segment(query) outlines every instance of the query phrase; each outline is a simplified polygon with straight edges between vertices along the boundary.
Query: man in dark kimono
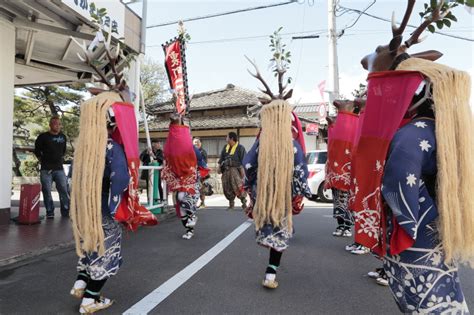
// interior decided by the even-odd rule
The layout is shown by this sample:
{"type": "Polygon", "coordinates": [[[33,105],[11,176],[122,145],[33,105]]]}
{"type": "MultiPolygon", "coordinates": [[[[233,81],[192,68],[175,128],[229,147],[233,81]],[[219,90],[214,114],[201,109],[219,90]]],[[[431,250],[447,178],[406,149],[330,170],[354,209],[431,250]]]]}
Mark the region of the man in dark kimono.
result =
{"type": "Polygon", "coordinates": [[[222,175],[222,184],[225,197],[229,200],[229,206],[228,210],[232,210],[235,205],[234,201],[236,197],[240,199],[242,203],[242,208],[246,209],[246,194],[243,189],[244,170],[242,164],[244,158],[246,154],[245,148],[238,142],[237,135],[235,132],[230,132],[226,139],[228,144],[223,149],[218,161],[219,167],[219,171],[222,175]]]}

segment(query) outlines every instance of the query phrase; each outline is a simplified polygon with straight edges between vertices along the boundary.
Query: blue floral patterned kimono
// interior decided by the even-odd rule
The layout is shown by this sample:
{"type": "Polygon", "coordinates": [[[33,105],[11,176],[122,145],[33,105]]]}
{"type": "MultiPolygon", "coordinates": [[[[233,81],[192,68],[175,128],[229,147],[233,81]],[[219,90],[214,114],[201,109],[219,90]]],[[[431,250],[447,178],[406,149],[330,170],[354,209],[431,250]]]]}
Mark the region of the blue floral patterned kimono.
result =
{"type": "MultiPolygon", "coordinates": [[[[275,250],[280,252],[285,250],[289,244],[289,240],[292,235],[285,219],[280,226],[273,226],[269,223],[265,224],[261,229],[256,232],[256,240],[258,244],[275,250]]],[[[293,139],[294,157],[292,192],[293,200],[297,197],[310,197],[311,193],[307,184],[308,172],[306,161],[303,151],[299,143],[293,139]]],[[[245,187],[250,196],[250,204],[247,210],[251,212],[256,201],[258,164],[258,155],[259,141],[258,138],[243,160],[243,164],[246,172],[245,187]]]]}
{"type": "MultiPolygon", "coordinates": [[[[177,210],[180,213],[177,213],[181,218],[184,226],[186,226],[186,222],[194,216],[196,216],[197,207],[196,206],[200,196],[201,181],[200,180],[199,170],[197,170],[196,181],[194,185],[195,193],[191,194],[186,192],[176,192],[176,201],[178,206],[177,210]]],[[[197,167],[207,168],[207,165],[202,154],[201,154],[200,150],[193,146],[197,161],[197,167]]],[[[193,230],[192,228],[187,230],[193,230]]]]}
{"type": "Polygon", "coordinates": [[[392,141],[383,179],[382,194],[388,206],[387,213],[387,233],[388,253],[384,260],[384,267],[389,279],[389,285],[393,295],[401,311],[405,313],[423,313],[438,314],[442,313],[457,314],[467,314],[468,311],[461,288],[456,264],[445,264],[444,259],[444,252],[440,243],[438,230],[436,226],[438,214],[435,198],[435,187],[437,170],[436,161],[436,150],[435,123],[433,119],[421,118],[413,121],[399,130],[392,141]],[[403,237],[405,244],[400,244],[403,237]],[[393,252],[400,252],[396,256],[393,252]]]}
{"type": "Polygon", "coordinates": [[[128,188],[130,178],[125,154],[121,145],[109,138],[106,150],[106,160],[103,179],[102,190],[102,225],[104,232],[105,253],[100,257],[97,252],[85,253],[83,257],[79,259],[77,271],[86,271],[92,280],[103,280],[117,274],[122,262],[121,249],[121,238],[122,230],[120,225],[113,217],[118,206],[120,204],[123,192],[128,188]]]}

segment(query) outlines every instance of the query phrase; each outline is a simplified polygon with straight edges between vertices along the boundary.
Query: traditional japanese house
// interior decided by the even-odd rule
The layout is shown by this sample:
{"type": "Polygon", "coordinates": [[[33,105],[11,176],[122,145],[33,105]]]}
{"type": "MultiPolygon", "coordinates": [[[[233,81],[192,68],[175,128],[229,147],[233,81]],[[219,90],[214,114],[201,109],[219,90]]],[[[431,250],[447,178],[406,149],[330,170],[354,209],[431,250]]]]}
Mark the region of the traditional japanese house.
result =
{"type": "MultiPolygon", "coordinates": [[[[190,110],[191,132],[193,137],[200,137],[203,148],[207,151],[209,159],[208,164],[213,169],[212,174],[216,177],[215,171],[221,150],[226,144],[226,135],[233,130],[239,137],[239,143],[249,150],[253,143],[258,132],[258,119],[252,114],[260,105],[258,98],[260,93],[229,84],[223,89],[210,91],[192,95],[190,110]]],[[[151,139],[164,143],[168,134],[169,116],[174,110],[174,104],[170,101],[155,104],[147,108],[150,135],[151,139]]],[[[319,124],[320,117],[310,111],[319,109],[319,104],[304,104],[295,106],[295,110],[300,117],[304,127],[309,123],[319,124]]],[[[305,135],[307,150],[316,149],[317,141],[320,145],[323,141],[314,135],[305,135]]],[[[141,129],[140,138],[143,147],[145,143],[145,133],[141,129]]],[[[215,180],[214,185],[218,192],[220,188],[220,180],[215,180]]]]}

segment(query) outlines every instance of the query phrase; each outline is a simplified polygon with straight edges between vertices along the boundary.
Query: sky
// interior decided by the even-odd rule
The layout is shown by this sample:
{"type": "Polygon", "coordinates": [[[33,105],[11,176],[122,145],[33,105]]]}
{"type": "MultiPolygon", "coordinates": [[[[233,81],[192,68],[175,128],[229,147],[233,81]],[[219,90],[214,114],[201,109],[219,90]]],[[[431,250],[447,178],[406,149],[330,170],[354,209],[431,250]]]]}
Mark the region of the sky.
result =
{"type": "MultiPolygon", "coordinates": [[[[192,39],[187,46],[186,55],[189,89],[191,94],[220,89],[231,83],[239,87],[255,90],[260,86],[259,82],[248,74],[247,69],[254,70],[244,56],[246,55],[255,61],[264,77],[273,90],[277,91],[277,83],[269,68],[270,50],[268,36],[282,25],[282,33],[293,33],[282,37],[292,54],[290,69],[287,74],[293,79],[292,85],[294,89],[292,101],[296,103],[317,102],[322,101],[317,85],[328,77],[327,0],[299,0],[298,3],[260,10],[195,21],[186,22],[185,26],[192,39]],[[292,36],[319,34],[321,38],[300,40],[290,38],[292,36]]],[[[337,40],[340,87],[340,94],[351,99],[351,92],[366,80],[367,73],[360,64],[360,60],[366,55],[374,51],[377,46],[388,44],[392,36],[390,23],[362,15],[354,26],[345,30],[344,35],[337,40]]],[[[169,1],[157,0],[148,0],[147,25],[151,25],[193,17],[281,2],[285,0],[257,1],[241,0],[237,1],[223,0],[216,1],[178,0],[169,1]]],[[[429,33],[427,37],[422,43],[412,46],[408,52],[412,53],[433,49],[445,54],[438,62],[469,72],[474,76],[474,42],[429,33]]],[[[146,57],[162,63],[164,59],[164,55],[161,44],[177,35],[177,25],[146,29],[146,57]]],[[[459,20],[449,28],[441,30],[446,33],[474,39],[474,16],[462,7],[457,7],[452,12],[459,20]]],[[[404,15],[406,1],[377,0],[366,12],[389,20],[394,10],[398,22],[404,15]]],[[[363,10],[374,0],[340,0],[339,5],[346,7],[363,10]]],[[[338,31],[353,23],[359,14],[354,13],[346,13],[336,18],[338,31]]],[[[422,11],[423,3],[430,0],[417,0],[409,24],[419,25],[421,21],[418,12],[422,11]]],[[[130,4],[131,8],[141,15],[141,3],[130,4]]],[[[409,37],[410,28],[406,28],[405,39],[409,37]]]]}

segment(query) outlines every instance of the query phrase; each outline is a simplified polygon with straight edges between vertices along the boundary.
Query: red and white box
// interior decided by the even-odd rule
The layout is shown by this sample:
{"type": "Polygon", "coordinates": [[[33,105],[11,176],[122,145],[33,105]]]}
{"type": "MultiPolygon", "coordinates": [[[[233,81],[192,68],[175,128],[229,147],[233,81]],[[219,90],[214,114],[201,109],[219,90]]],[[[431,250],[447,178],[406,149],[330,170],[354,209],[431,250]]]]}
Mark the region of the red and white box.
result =
{"type": "Polygon", "coordinates": [[[40,202],[41,184],[22,184],[21,187],[20,202],[18,222],[20,224],[35,224],[40,222],[39,218],[40,202]]]}

